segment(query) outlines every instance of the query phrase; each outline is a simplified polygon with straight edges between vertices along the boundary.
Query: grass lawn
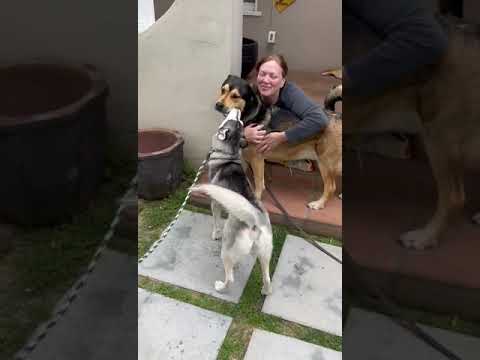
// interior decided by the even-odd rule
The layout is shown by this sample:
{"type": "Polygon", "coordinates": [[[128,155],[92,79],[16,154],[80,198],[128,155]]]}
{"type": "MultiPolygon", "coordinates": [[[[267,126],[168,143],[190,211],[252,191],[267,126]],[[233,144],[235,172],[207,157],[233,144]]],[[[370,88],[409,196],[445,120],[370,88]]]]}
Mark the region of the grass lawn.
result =
{"type": "Polygon", "coordinates": [[[135,171],[136,164],[110,164],[107,168],[106,174],[98,194],[88,209],[74,218],[71,223],[52,227],[34,228],[18,228],[14,241],[14,249],[0,260],[0,359],[11,358],[25,343],[35,328],[41,323],[49,319],[55,306],[60,299],[84,271],[98,245],[103,239],[119,205],[118,201],[126,190],[135,171]]]}
{"type": "MultiPolygon", "coordinates": [[[[233,321],[221,348],[218,358],[222,360],[242,359],[246,351],[253,329],[257,328],[292,337],[339,351],[343,348],[341,337],[336,336],[273,316],[261,312],[264,299],[260,292],[262,284],[260,267],[257,261],[254,267],[241,297],[239,304],[234,304],[220,300],[214,297],[139,276],[139,286],[149,291],[156,293],[209,310],[232,317],[233,321]]],[[[178,190],[170,196],[160,201],[143,201],[140,206],[141,210],[139,217],[138,242],[138,252],[139,258],[147,251],[154,241],[158,239],[162,232],[173,218],[184,199],[188,189],[196,173],[188,167],[184,173],[184,180],[178,190]]],[[[283,244],[288,233],[296,235],[296,232],[281,226],[273,225],[273,232],[274,248],[271,265],[271,274],[275,269],[283,244]]],[[[316,237],[321,242],[338,245],[342,243],[336,239],[316,237]]],[[[210,214],[209,210],[188,205],[187,210],[210,214]]]]}

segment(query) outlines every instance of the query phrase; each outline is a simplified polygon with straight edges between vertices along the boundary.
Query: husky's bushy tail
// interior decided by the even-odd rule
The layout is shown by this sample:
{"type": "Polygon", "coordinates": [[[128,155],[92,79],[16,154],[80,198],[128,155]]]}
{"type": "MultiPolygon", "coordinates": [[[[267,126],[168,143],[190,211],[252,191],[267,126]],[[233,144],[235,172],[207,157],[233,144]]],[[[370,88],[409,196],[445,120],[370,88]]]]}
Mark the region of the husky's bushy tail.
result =
{"type": "Polygon", "coordinates": [[[259,221],[258,216],[260,211],[255,207],[243,196],[235,192],[223,187],[211,184],[203,184],[192,188],[192,191],[203,192],[216,201],[230,214],[245,223],[250,227],[258,225],[259,221]]]}

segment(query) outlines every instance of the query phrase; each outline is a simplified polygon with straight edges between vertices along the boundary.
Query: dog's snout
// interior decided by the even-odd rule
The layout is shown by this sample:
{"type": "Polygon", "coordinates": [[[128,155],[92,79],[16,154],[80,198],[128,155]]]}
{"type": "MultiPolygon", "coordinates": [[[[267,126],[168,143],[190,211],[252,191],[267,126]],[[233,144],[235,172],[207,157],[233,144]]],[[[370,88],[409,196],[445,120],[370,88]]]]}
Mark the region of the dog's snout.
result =
{"type": "Polygon", "coordinates": [[[219,111],[223,111],[224,109],[224,104],[220,102],[216,102],[215,107],[216,110],[219,111]]]}

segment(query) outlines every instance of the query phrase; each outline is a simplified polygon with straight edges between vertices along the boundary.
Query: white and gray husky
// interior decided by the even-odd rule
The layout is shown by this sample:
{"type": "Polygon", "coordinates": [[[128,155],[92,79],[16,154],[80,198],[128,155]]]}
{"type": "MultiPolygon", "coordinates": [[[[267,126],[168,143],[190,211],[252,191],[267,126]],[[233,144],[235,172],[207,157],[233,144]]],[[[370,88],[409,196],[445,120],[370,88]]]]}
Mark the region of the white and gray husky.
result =
{"type": "Polygon", "coordinates": [[[258,257],[261,266],[263,279],[262,294],[267,295],[272,291],[269,268],[272,251],[272,231],[268,213],[260,202],[255,197],[241,163],[240,152],[242,141],[243,126],[239,119],[239,113],[232,112],[220,126],[212,141],[212,151],[209,163],[209,179],[210,183],[194,187],[192,190],[206,194],[212,199],[211,206],[214,222],[212,236],[214,240],[222,239],[221,257],[224,265],[225,275],[225,281],[215,281],[215,289],[220,292],[225,291],[234,280],[233,267],[244,256],[250,254],[258,257]],[[222,230],[220,228],[220,220],[223,209],[229,214],[222,230]]]}

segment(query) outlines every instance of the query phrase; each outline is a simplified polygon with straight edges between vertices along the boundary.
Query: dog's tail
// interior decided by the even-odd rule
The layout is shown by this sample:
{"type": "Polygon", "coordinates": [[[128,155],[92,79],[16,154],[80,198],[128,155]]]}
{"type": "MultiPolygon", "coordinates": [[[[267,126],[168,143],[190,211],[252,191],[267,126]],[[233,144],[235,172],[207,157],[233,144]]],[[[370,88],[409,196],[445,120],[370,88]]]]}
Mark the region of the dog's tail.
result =
{"type": "Polygon", "coordinates": [[[325,96],[324,105],[325,109],[330,111],[335,112],[335,106],[336,102],[341,101],[342,101],[342,85],[337,85],[339,86],[332,87],[326,97],[325,96]]]}
{"type": "Polygon", "coordinates": [[[193,191],[204,193],[216,201],[231,215],[237,218],[248,225],[251,228],[258,224],[258,216],[259,210],[252,205],[245,197],[237,193],[226,188],[211,184],[204,184],[192,188],[193,191]]]}

